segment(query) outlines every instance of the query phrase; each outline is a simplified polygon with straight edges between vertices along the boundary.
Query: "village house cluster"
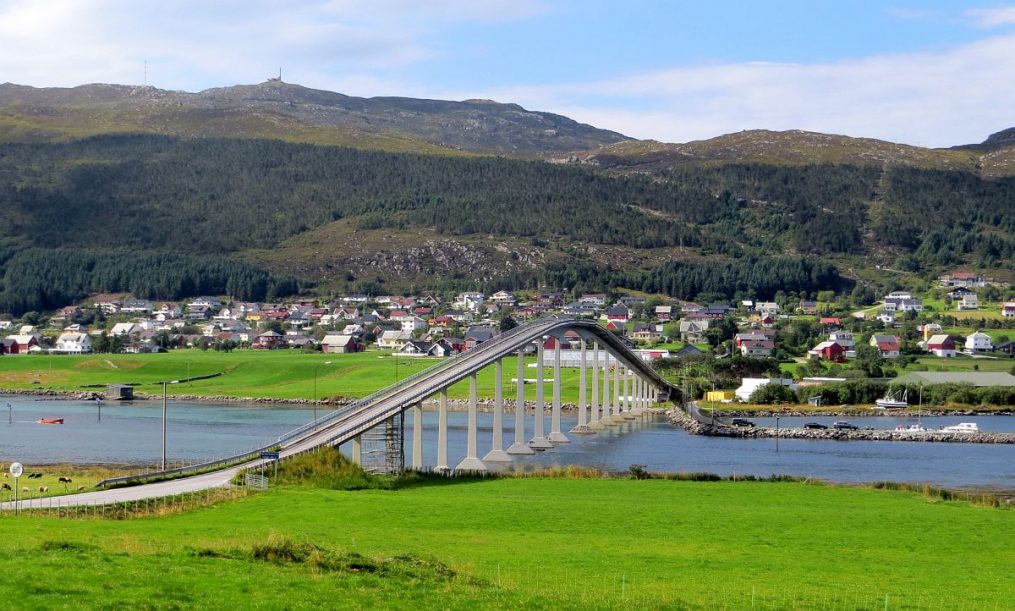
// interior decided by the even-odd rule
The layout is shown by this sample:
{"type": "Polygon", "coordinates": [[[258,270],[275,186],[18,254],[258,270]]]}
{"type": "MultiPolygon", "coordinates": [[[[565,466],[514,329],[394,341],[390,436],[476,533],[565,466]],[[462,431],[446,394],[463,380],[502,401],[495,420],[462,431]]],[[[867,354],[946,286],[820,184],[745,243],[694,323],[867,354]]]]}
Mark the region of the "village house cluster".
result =
{"type": "MultiPolygon", "coordinates": [[[[631,344],[657,342],[663,338],[663,324],[670,322],[671,305],[657,308],[655,323],[638,323],[630,334],[627,323],[632,319],[631,307],[645,301],[639,298],[623,298],[610,306],[604,293],[587,293],[568,303],[563,292],[540,292],[523,300],[507,290],[487,295],[481,292],[463,292],[446,301],[434,295],[373,297],[354,293],[331,301],[298,299],[283,303],[236,302],[205,296],[182,302],[157,302],[120,295],[100,295],[79,305],[68,306],[54,313],[45,325],[22,325],[15,329],[11,320],[0,320],[0,331],[9,333],[0,343],[0,354],[11,355],[38,352],[81,354],[92,352],[99,342],[116,342],[119,352],[144,353],[184,347],[248,348],[258,350],[291,349],[317,349],[329,353],[359,352],[370,346],[411,356],[445,357],[468,350],[498,334],[506,316],[519,323],[550,313],[602,320],[631,344]]],[[[664,351],[655,351],[651,359],[669,355],[664,351]]]]}
{"type": "MultiPolygon", "coordinates": [[[[360,352],[369,346],[410,356],[445,357],[467,351],[495,336],[508,326],[551,314],[597,320],[648,359],[700,354],[709,344],[717,356],[732,353],[748,357],[800,357],[843,364],[857,357],[858,341],[873,347],[884,360],[895,360],[915,344],[920,351],[943,358],[1001,350],[1010,354],[1015,347],[1010,341],[995,347],[989,334],[977,331],[965,337],[949,335],[935,322],[922,322],[918,343],[911,334],[906,348],[898,330],[906,320],[925,312],[923,300],[907,291],[893,291],[882,297],[877,312],[830,315],[829,304],[807,299],[787,302],[742,300],[734,304],[717,302],[702,304],[686,300],[624,295],[613,299],[605,293],[570,294],[564,290],[517,294],[503,290],[488,294],[472,290],[442,297],[433,294],[374,296],[351,294],[329,300],[307,298],[275,303],[255,303],[205,296],[179,302],[159,302],[122,295],[98,295],[80,304],[64,307],[36,324],[14,324],[10,316],[0,316],[0,356],[41,352],[79,355],[95,351],[142,353],[189,347],[222,349],[247,348],[256,350],[299,349],[338,353],[360,352]],[[805,345],[776,351],[787,324],[799,317],[817,321],[823,336],[808,349],[805,345]]],[[[984,277],[957,271],[939,279],[960,310],[980,307],[975,289],[984,286],[984,277]]],[[[1004,318],[1015,318],[1015,301],[1006,301],[1001,311],[1004,318]]]]}

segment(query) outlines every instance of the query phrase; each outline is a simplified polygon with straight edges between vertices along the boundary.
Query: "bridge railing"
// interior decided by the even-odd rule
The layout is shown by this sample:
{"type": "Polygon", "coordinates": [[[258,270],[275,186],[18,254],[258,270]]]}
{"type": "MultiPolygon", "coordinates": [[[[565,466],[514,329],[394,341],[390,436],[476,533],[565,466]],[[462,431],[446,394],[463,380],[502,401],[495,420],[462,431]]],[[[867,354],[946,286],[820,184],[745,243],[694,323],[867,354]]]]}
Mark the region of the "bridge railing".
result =
{"type": "MultiPolygon", "coordinates": [[[[221,459],[151,474],[115,478],[99,483],[106,485],[133,483],[156,477],[165,478],[207,472],[252,461],[258,458],[261,452],[276,449],[304,435],[311,436],[320,429],[332,427],[340,418],[351,415],[386,397],[397,394],[413,386],[421,379],[430,378],[469,359],[484,361],[483,356],[492,351],[504,351],[503,346],[519,335],[535,333],[544,327],[548,331],[557,326],[569,323],[599,331],[598,325],[568,317],[546,317],[514,328],[505,332],[467,352],[463,352],[379,390],[344,407],[333,411],[318,420],[284,433],[275,442],[250,451],[221,459]]],[[[430,396],[455,382],[442,379],[428,383],[412,395],[417,398],[430,396]]],[[[330,434],[327,443],[363,428],[366,423],[355,421],[343,424],[330,434]]],[[[600,334],[603,340],[620,353],[629,351],[619,340],[611,335],[600,334]]],[[[629,360],[668,386],[664,380],[636,356],[632,355],[629,360]]],[[[387,407],[382,413],[371,419],[387,417],[387,407]]],[[[513,348],[501,356],[508,355],[513,348]]]]}
{"type": "MultiPolygon", "coordinates": [[[[279,443],[287,442],[304,434],[312,432],[330,423],[341,416],[361,408],[387,395],[392,394],[412,385],[417,381],[426,377],[430,377],[455,365],[467,358],[472,358],[494,349],[499,345],[519,334],[530,332],[535,328],[542,326],[554,326],[563,319],[547,319],[538,319],[538,320],[528,324],[519,326],[502,333],[487,342],[482,343],[472,350],[460,353],[444,360],[430,367],[409,376],[362,398],[358,399],[344,408],[332,412],[314,422],[303,425],[285,433],[278,438],[279,443]]],[[[394,356],[398,358],[397,352],[394,356]]]]}

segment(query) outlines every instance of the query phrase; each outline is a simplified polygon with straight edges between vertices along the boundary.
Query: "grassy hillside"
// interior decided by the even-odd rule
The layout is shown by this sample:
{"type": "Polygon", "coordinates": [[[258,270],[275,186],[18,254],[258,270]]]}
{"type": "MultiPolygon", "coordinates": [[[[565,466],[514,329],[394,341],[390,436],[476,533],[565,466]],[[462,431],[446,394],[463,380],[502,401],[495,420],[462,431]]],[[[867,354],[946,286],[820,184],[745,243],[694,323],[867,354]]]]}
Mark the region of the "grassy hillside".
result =
{"type": "MultiPolygon", "coordinates": [[[[396,358],[389,353],[373,351],[354,354],[307,354],[285,350],[273,351],[238,350],[231,353],[193,350],[176,350],[167,353],[151,355],[118,354],[73,356],[29,356],[0,359],[0,388],[19,389],[78,391],[88,388],[103,391],[106,384],[137,383],[137,391],[162,396],[161,381],[220,374],[216,377],[168,386],[168,392],[175,395],[254,397],[285,399],[313,399],[316,372],[318,397],[359,398],[439,362],[428,358],[396,358]]],[[[574,369],[563,369],[562,394],[565,401],[577,402],[578,372],[574,369]]],[[[483,369],[477,377],[480,396],[492,398],[494,389],[494,368],[483,369]]],[[[516,358],[504,358],[505,394],[513,398],[517,363],[516,358]]],[[[455,398],[467,398],[468,381],[452,386],[448,394],[455,398]]],[[[528,399],[534,399],[534,386],[526,389],[528,399]]],[[[527,367],[526,377],[535,378],[535,370],[527,367]]]]}
{"type": "Polygon", "coordinates": [[[1007,604],[1012,585],[1009,568],[1015,560],[1015,513],[952,502],[929,502],[917,494],[788,483],[717,483],[623,480],[513,479],[356,492],[296,488],[281,489],[185,514],[126,520],[0,517],[0,551],[7,560],[0,595],[41,607],[118,605],[157,608],[222,606],[365,608],[715,608],[830,608],[875,609],[892,608],[1000,608],[1007,604]]]}

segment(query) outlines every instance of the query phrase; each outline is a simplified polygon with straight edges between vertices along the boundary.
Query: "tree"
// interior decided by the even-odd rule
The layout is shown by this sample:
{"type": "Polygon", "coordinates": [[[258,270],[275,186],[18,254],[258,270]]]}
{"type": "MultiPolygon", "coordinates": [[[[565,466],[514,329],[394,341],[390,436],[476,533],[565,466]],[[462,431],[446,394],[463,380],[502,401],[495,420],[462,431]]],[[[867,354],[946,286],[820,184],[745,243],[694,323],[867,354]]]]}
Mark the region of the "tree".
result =
{"type": "Polygon", "coordinates": [[[765,384],[759,387],[750,395],[749,399],[750,403],[769,404],[785,402],[796,402],[797,398],[794,392],[788,387],[776,381],[765,384]]]}
{"type": "Polygon", "coordinates": [[[503,333],[519,325],[513,316],[511,316],[509,312],[505,311],[500,314],[498,324],[499,331],[503,333]]]}
{"type": "Polygon", "coordinates": [[[884,377],[883,366],[886,360],[882,357],[879,349],[866,343],[861,343],[856,346],[856,358],[854,362],[854,368],[864,373],[869,378],[877,378],[884,377]]]}
{"type": "Polygon", "coordinates": [[[732,340],[737,331],[737,327],[732,318],[727,316],[712,322],[704,333],[704,336],[713,349],[717,348],[725,341],[732,340]]]}

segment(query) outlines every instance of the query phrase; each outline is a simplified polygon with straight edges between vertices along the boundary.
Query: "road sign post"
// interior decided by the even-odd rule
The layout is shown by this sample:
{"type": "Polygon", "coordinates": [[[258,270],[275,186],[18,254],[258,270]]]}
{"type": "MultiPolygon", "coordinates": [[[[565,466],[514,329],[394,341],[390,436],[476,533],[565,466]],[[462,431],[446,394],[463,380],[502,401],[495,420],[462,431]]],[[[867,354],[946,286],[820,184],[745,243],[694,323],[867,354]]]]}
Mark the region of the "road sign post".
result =
{"type": "Polygon", "coordinates": [[[9,468],[10,473],[15,479],[15,515],[19,515],[19,492],[20,490],[19,479],[23,472],[23,465],[18,462],[13,462],[9,468]]]}
{"type": "Polygon", "coordinates": [[[263,460],[269,460],[274,462],[274,475],[277,479],[277,468],[280,455],[278,451],[264,451],[260,453],[260,458],[263,460]]]}

